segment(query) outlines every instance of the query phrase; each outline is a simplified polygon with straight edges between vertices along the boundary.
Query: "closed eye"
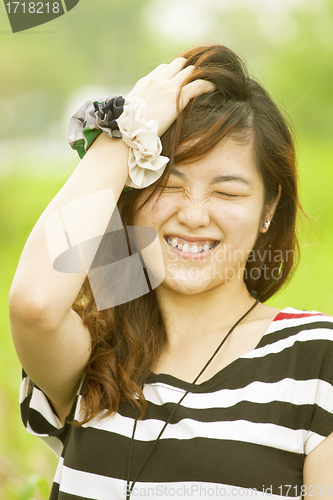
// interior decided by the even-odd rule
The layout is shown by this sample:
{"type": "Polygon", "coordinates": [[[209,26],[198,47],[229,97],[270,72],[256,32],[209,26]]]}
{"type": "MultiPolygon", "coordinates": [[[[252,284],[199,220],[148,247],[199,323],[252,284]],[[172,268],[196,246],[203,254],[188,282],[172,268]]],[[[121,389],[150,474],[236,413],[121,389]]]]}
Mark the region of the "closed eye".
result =
{"type": "MultiPolygon", "coordinates": [[[[218,194],[225,197],[232,199],[238,198],[239,197],[243,195],[227,193],[223,192],[215,192],[218,194]]],[[[166,189],[173,190],[181,190],[184,188],[180,186],[162,186],[160,187],[164,190],[166,189]]]]}
{"type": "Polygon", "coordinates": [[[217,194],[227,197],[231,198],[235,198],[239,197],[239,195],[228,193],[220,192],[216,192],[217,194]]]}

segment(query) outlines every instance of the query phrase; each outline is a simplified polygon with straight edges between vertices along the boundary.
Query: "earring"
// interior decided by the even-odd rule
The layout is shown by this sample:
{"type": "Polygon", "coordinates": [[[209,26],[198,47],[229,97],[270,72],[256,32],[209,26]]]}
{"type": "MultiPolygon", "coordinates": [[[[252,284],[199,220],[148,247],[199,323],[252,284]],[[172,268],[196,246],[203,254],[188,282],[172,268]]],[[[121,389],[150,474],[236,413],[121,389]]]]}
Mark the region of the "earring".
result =
{"type": "Polygon", "coordinates": [[[270,220],[268,220],[264,223],[264,227],[267,231],[269,229],[270,225],[270,220]]]}

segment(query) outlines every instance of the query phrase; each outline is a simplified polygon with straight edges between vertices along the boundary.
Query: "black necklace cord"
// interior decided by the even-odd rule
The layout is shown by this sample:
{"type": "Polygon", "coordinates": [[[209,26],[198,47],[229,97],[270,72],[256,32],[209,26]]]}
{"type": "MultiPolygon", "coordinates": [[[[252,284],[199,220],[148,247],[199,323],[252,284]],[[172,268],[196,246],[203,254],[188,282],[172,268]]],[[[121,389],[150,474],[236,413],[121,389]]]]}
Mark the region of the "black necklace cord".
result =
{"type": "Polygon", "coordinates": [[[228,337],[232,332],[255,307],[259,302],[259,299],[256,299],[256,301],[244,315],[240,318],[237,321],[231,328],[228,332],[227,334],[222,341],[206,364],[192,383],[193,384],[197,383],[196,382],[205,370],[219,351],[224,343],[228,337]]]}
{"type": "MultiPolygon", "coordinates": [[[[133,429],[132,435],[129,455],[128,470],[127,480],[126,495],[126,500],[130,500],[130,497],[136,482],[151,454],[154,450],[159,440],[165,429],[170,422],[174,414],[180,405],[183,400],[189,392],[189,390],[187,390],[178,402],[168,418],[145,458],[131,485],[130,484],[130,474],[132,454],[134,437],[138,419],[136,418],[133,429]]],[[[231,333],[256,306],[259,302],[259,299],[256,299],[256,301],[247,311],[242,317],[238,319],[228,332],[219,345],[213,354],[207,362],[203,368],[191,384],[195,384],[196,382],[208,366],[219,351],[226,340],[231,333]]]]}
{"type": "Polygon", "coordinates": [[[135,422],[133,428],[132,436],[130,444],[129,457],[127,474],[128,481],[127,479],[126,494],[126,500],[128,500],[130,499],[130,495],[133,488],[131,489],[129,489],[129,483],[131,464],[131,460],[133,449],[133,445],[135,432],[137,424],[138,419],[136,417],[135,422]]]}

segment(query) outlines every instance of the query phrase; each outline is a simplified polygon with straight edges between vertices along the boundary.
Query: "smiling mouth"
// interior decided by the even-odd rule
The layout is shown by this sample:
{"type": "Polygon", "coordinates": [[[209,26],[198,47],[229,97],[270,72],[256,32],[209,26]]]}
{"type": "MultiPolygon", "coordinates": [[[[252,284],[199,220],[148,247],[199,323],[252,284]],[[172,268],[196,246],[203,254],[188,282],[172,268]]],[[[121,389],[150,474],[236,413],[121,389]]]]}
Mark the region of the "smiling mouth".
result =
{"type": "Polygon", "coordinates": [[[191,245],[191,246],[187,243],[184,244],[178,243],[176,239],[171,240],[167,237],[165,237],[165,239],[169,246],[176,248],[182,252],[187,253],[199,254],[202,253],[209,251],[215,247],[219,244],[219,241],[214,241],[211,245],[205,244],[204,246],[196,245],[191,245]]]}

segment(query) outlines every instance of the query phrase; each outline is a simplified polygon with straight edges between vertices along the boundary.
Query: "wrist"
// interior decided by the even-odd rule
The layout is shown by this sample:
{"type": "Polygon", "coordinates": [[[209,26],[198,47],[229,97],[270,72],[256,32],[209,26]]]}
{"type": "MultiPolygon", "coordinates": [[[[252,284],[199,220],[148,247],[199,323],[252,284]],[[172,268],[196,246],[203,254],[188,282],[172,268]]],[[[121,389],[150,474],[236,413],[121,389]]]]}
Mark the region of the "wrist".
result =
{"type": "Polygon", "coordinates": [[[128,159],[129,153],[129,146],[124,141],[113,138],[103,133],[101,133],[93,143],[85,155],[94,160],[97,164],[101,161],[110,165],[117,164],[117,167],[119,175],[124,181],[124,187],[129,175],[128,159]]]}
{"type": "MultiPolygon", "coordinates": [[[[121,143],[112,147],[112,155],[117,148],[124,152],[124,144],[127,145],[128,160],[127,165],[127,171],[128,177],[125,183],[126,189],[142,189],[154,183],[163,173],[170,158],[162,156],[162,145],[158,133],[158,122],[154,119],[147,121],[147,105],[144,99],[137,97],[130,99],[119,96],[114,98],[107,97],[102,102],[94,101],[88,101],[71,117],[69,140],[71,147],[76,149],[82,159],[94,143],[106,145],[112,141],[121,143]]],[[[105,151],[106,156],[109,151],[105,151]]]]}

